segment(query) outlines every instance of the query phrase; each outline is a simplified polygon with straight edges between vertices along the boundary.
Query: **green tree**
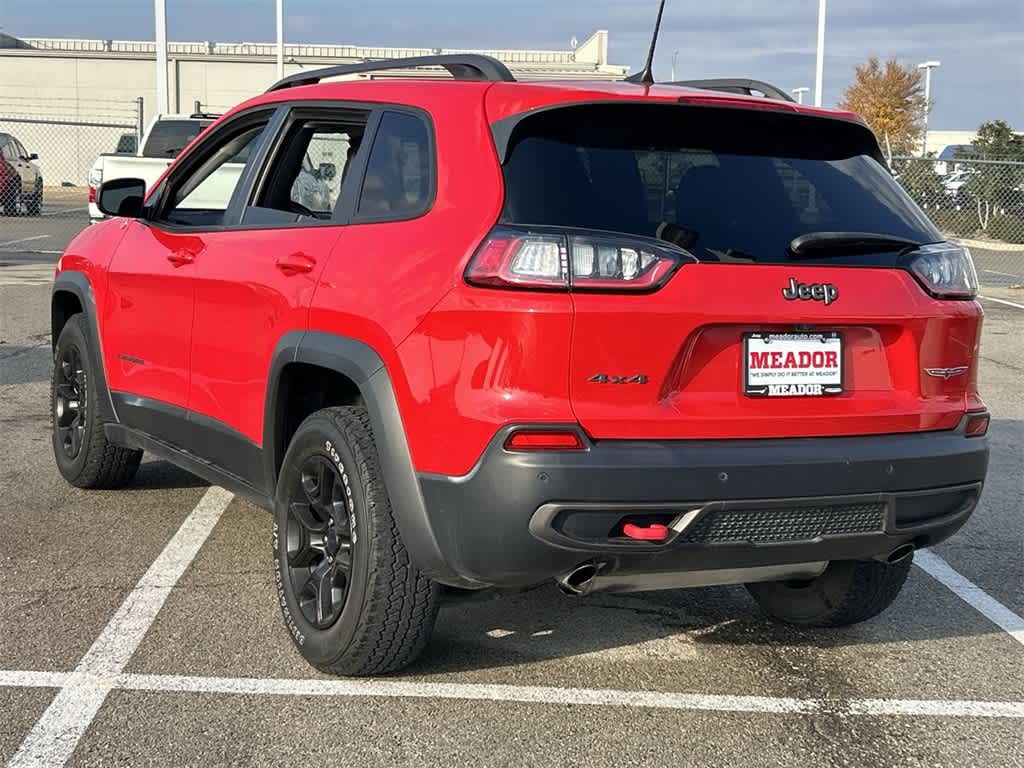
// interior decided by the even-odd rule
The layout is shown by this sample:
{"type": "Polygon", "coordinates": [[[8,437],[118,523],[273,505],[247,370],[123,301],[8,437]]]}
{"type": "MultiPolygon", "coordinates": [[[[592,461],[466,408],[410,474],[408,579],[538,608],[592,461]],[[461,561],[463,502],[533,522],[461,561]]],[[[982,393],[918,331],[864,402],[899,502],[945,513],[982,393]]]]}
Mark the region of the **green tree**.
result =
{"type": "Polygon", "coordinates": [[[846,89],[843,100],[839,107],[863,115],[883,147],[889,146],[894,154],[908,154],[917,147],[922,134],[927,106],[925,101],[921,73],[917,69],[900,65],[894,58],[883,63],[873,56],[867,63],[856,68],[854,83],[846,89]]]}
{"type": "Polygon", "coordinates": [[[1000,212],[1007,206],[1024,182],[1024,160],[1024,137],[1015,133],[1006,121],[994,120],[981,125],[969,153],[970,157],[983,162],[961,164],[970,176],[964,187],[970,196],[975,201],[979,225],[986,232],[989,228],[993,212],[1000,212]]]}

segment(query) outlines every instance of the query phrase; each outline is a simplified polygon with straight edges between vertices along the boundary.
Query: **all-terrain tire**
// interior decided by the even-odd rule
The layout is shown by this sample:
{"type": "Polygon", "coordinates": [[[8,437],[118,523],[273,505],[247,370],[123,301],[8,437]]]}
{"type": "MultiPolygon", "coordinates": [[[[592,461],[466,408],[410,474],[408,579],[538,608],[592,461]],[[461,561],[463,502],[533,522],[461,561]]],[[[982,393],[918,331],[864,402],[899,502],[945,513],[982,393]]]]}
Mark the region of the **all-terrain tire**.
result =
{"type": "Polygon", "coordinates": [[[895,563],[876,561],[832,561],[822,574],[812,580],[795,582],[782,581],[747,584],[747,589],[761,608],[772,617],[790,624],[819,627],[836,627],[854,624],[874,617],[890,606],[903,587],[914,558],[910,555],[895,563]]]}
{"type": "Polygon", "coordinates": [[[50,401],[52,444],[57,466],[62,476],[71,484],[79,488],[108,489],[123,487],[131,481],[138,469],[144,451],[118,446],[107,440],[99,410],[99,392],[94,384],[97,379],[88,340],[88,328],[83,314],[76,314],[69,319],[62,330],[55,346],[54,369],[51,378],[50,401]],[[70,419],[72,402],[81,421],[76,422],[70,419]]]}
{"type": "MultiPolygon", "coordinates": [[[[360,407],[334,407],[321,410],[305,419],[295,433],[284,458],[276,492],[272,540],[276,586],[286,628],[302,655],[316,668],[332,674],[354,676],[383,674],[402,669],[418,657],[429,639],[440,602],[440,587],[420,573],[412,562],[397,528],[383,477],[367,411],[360,407]],[[321,512],[312,522],[320,524],[330,513],[332,525],[338,526],[348,549],[348,573],[342,576],[345,592],[339,616],[328,625],[316,626],[322,615],[309,616],[309,597],[304,597],[305,614],[298,597],[306,594],[302,582],[306,577],[304,568],[289,565],[294,562],[297,537],[316,538],[307,524],[298,522],[292,508],[321,509],[323,505],[306,503],[310,497],[311,466],[321,466],[325,460],[337,471],[331,483],[341,482],[341,492],[332,496],[331,513],[321,512]]],[[[336,552],[339,536],[333,535],[333,549],[327,547],[327,524],[323,521],[324,539],[316,542],[317,552],[336,552]]],[[[323,559],[305,560],[309,572],[323,564],[323,559]]]]}

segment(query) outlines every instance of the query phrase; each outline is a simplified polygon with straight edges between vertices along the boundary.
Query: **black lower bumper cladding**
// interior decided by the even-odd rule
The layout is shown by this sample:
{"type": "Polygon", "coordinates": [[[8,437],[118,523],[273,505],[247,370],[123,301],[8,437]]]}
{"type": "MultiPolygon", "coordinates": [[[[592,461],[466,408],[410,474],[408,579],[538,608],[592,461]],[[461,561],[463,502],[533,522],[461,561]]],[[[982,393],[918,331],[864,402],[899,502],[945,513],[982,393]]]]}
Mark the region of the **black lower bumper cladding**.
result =
{"type": "Polygon", "coordinates": [[[930,546],[949,537],[965,523],[978,502],[988,464],[988,439],[964,436],[965,420],[956,431],[856,437],[694,441],[587,441],[584,451],[517,453],[502,448],[511,428],[499,432],[471,473],[458,478],[420,473],[419,478],[433,532],[452,571],[463,579],[484,585],[522,586],[554,578],[586,562],[599,562],[605,573],[664,573],[882,557],[907,545],[930,546]],[[669,534],[663,541],[634,541],[622,535],[624,521],[667,526],[669,534]]]}

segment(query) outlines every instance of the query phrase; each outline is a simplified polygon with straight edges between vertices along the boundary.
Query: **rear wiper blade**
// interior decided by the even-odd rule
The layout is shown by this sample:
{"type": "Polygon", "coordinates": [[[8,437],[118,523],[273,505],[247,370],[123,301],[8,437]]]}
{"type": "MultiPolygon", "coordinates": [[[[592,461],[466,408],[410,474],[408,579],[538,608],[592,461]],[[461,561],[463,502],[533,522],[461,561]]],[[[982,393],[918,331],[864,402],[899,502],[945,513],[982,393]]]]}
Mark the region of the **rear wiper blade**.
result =
{"type": "Polygon", "coordinates": [[[904,251],[919,248],[921,244],[916,241],[896,236],[865,232],[811,232],[792,239],[788,249],[790,256],[798,258],[816,258],[832,254],[839,255],[851,251],[862,252],[874,252],[896,250],[904,251]]]}

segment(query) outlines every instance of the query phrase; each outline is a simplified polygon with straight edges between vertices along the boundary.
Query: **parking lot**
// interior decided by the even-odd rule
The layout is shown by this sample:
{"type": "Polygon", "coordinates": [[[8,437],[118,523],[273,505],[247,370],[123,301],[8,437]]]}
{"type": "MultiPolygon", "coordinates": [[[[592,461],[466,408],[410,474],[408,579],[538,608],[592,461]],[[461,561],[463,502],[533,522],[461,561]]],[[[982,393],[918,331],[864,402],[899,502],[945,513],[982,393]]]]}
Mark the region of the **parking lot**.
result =
{"type": "Polygon", "coordinates": [[[906,589],[890,611],[863,625],[832,631],[791,629],[767,622],[741,587],[570,599],[550,585],[517,595],[492,595],[444,606],[431,644],[415,667],[384,680],[345,680],[319,675],[294,652],[275,605],[268,514],[162,461],[146,461],[129,491],[85,492],[67,486],[53,466],[49,438],[49,281],[58,253],[85,222],[84,201],[69,196],[63,209],[48,205],[42,219],[0,218],[0,419],[5,459],[0,476],[0,759],[22,765],[150,765],[299,764],[501,766],[699,765],[716,766],[1024,766],[1024,396],[1024,290],[1012,287],[1024,281],[1009,253],[975,248],[986,314],[980,386],[992,413],[992,463],[982,504],[964,531],[932,553],[920,554],[906,589]]]}

